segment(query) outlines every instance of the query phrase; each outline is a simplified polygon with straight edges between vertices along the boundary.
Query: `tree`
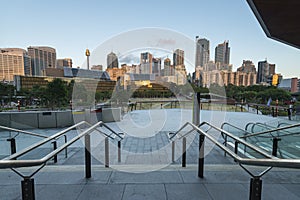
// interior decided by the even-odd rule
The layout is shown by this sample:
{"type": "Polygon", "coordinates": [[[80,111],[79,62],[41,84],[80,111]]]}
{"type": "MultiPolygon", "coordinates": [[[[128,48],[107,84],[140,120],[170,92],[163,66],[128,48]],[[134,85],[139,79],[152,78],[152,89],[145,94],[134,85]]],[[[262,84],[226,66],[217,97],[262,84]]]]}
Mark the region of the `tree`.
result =
{"type": "Polygon", "coordinates": [[[61,79],[55,78],[53,81],[48,83],[46,90],[47,98],[49,105],[51,108],[65,106],[68,104],[67,91],[67,87],[66,82],[62,81],[61,79]]]}

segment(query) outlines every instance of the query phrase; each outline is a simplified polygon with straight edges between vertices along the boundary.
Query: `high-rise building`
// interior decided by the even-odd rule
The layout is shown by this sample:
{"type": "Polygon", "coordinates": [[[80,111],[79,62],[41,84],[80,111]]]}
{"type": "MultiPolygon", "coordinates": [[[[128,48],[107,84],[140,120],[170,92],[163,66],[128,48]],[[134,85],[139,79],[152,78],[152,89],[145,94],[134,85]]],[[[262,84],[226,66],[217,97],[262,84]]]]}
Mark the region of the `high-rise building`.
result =
{"type": "Polygon", "coordinates": [[[168,58],[167,57],[164,61],[164,76],[174,76],[175,74],[174,66],[172,65],[171,64],[171,60],[168,58]]]}
{"type": "Polygon", "coordinates": [[[198,38],[198,35],[196,38],[196,59],[195,67],[199,67],[198,66],[202,67],[207,63],[209,62],[210,56],[209,44],[209,40],[208,40],[204,38],[198,38]]]}
{"type": "Polygon", "coordinates": [[[248,60],[243,60],[243,62],[242,66],[237,69],[237,71],[242,72],[248,73],[251,72],[256,73],[256,69],[254,63],[252,61],[248,60]]]}
{"type": "Polygon", "coordinates": [[[230,52],[229,41],[224,41],[224,43],[218,44],[218,45],[215,49],[215,63],[221,63],[221,65],[228,65],[230,62],[230,52]]]}
{"type": "Polygon", "coordinates": [[[143,52],[145,53],[141,53],[140,64],[140,68],[141,74],[151,74],[152,72],[153,58],[152,54],[148,52],[143,52]]]}
{"type": "Polygon", "coordinates": [[[118,58],[116,54],[112,52],[108,54],[107,57],[107,68],[118,68],[118,58]]]}
{"type": "Polygon", "coordinates": [[[28,54],[31,58],[31,62],[32,74],[34,76],[39,76],[43,75],[43,71],[47,68],[56,68],[56,51],[54,48],[43,46],[31,46],[29,47],[28,48],[28,54]]]}
{"type": "Polygon", "coordinates": [[[14,75],[31,75],[31,60],[26,51],[26,50],[18,48],[2,48],[4,49],[0,49],[0,81],[5,81],[10,82],[14,81],[14,75]]]}
{"type": "Polygon", "coordinates": [[[180,49],[176,49],[173,53],[173,64],[175,68],[177,65],[184,65],[184,51],[180,49]]]}
{"type": "Polygon", "coordinates": [[[68,67],[72,68],[72,59],[70,58],[64,58],[62,59],[57,59],[56,62],[56,67],[59,68],[68,67]]]}
{"type": "Polygon", "coordinates": [[[162,75],[161,74],[161,58],[153,58],[152,61],[153,61],[152,70],[152,74],[154,74],[158,76],[162,75]]]}
{"type": "Polygon", "coordinates": [[[267,62],[267,60],[263,61],[258,62],[258,66],[257,79],[257,83],[268,83],[271,76],[275,74],[275,64],[271,64],[267,62]]]}

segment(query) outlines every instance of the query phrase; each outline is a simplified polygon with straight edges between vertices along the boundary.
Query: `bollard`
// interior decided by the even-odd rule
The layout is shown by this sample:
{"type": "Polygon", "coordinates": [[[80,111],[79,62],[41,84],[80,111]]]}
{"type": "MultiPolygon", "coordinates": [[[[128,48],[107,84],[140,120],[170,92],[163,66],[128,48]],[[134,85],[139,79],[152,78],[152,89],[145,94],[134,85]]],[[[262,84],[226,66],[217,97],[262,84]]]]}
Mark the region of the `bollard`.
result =
{"type": "Polygon", "coordinates": [[[107,136],[105,139],[105,167],[108,168],[109,166],[109,141],[107,136]]]}
{"type": "Polygon", "coordinates": [[[186,167],[186,139],[184,136],[182,142],[183,140],[183,144],[181,145],[183,145],[182,150],[182,167],[186,167]]]}
{"type": "Polygon", "coordinates": [[[85,134],[85,166],[86,178],[90,178],[91,176],[91,151],[90,153],[91,149],[90,136],[88,133],[86,136],[85,134]]]}

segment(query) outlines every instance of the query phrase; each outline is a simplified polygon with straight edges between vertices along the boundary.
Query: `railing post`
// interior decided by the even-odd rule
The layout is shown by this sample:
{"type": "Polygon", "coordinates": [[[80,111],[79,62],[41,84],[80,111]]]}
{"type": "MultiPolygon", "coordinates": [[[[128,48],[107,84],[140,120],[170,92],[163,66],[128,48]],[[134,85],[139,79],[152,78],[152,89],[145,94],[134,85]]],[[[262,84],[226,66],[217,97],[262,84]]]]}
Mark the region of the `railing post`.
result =
{"type": "Polygon", "coordinates": [[[11,151],[11,155],[12,154],[16,153],[16,143],[15,138],[10,138],[6,140],[10,142],[11,151]]]}
{"type": "Polygon", "coordinates": [[[107,136],[105,139],[105,167],[108,168],[109,166],[109,141],[107,136]]]}
{"type": "MultiPolygon", "coordinates": [[[[53,146],[53,150],[55,151],[57,148],[57,141],[54,141],[52,142],[53,146]]],[[[57,160],[57,156],[56,154],[53,158],[54,163],[57,163],[58,159],[57,160]]]]}
{"type": "MultiPolygon", "coordinates": [[[[234,150],[235,154],[238,155],[238,141],[235,141],[235,145],[234,150]]],[[[235,162],[237,161],[235,160],[234,160],[235,162]]]]}
{"type": "Polygon", "coordinates": [[[85,134],[85,168],[86,178],[90,178],[91,176],[91,151],[90,153],[91,149],[90,136],[88,133],[86,136],[85,134]]]}
{"type": "Polygon", "coordinates": [[[198,177],[203,178],[204,176],[204,145],[205,135],[201,134],[200,133],[199,140],[199,151],[198,166],[198,177]]]}
{"type": "Polygon", "coordinates": [[[273,139],[272,154],[273,156],[277,157],[278,143],[278,141],[282,140],[279,138],[274,137],[273,139]]]}
{"type": "Polygon", "coordinates": [[[175,143],[176,142],[172,141],[172,163],[176,162],[175,161],[175,143]]]}
{"type": "Polygon", "coordinates": [[[193,105],[193,112],[192,121],[194,125],[198,126],[200,122],[200,93],[196,93],[194,94],[193,105]]]}
{"type": "MultiPolygon", "coordinates": [[[[67,146],[65,149],[65,158],[69,157],[68,156],[67,146]]],[[[64,137],[65,145],[67,142],[67,136],[65,134],[64,137]]]]}
{"type": "Polygon", "coordinates": [[[21,181],[22,195],[22,200],[35,200],[35,194],[34,183],[34,179],[29,177],[24,177],[24,180],[21,181]]]}
{"type": "Polygon", "coordinates": [[[182,146],[183,144],[182,149],[182,167],[186,167],[186,137],[183,137],[182,143],[183,141],[182,146]]]}
{"type": "Polygon", "coordinates": [[[250,183],[250,195],[249,199],[252,200],[261,200],[262,183],[262,180],[258,177],[253,177],[255,178],[251,178],[250,183]]]}
{"type": "Polygon", "coordinates": [[[121,162],[121,141],[118,141],[118,162],[121,162]]]}
{"type": "MultiPolygon", "coordinates": [[[[224,144],[226,148],[227,146],[227,135],[225,135],[224,141],[225,139],[224,144]]],[[[226,158],[226,151],[224,151],[224,155],[226,158]]]]}

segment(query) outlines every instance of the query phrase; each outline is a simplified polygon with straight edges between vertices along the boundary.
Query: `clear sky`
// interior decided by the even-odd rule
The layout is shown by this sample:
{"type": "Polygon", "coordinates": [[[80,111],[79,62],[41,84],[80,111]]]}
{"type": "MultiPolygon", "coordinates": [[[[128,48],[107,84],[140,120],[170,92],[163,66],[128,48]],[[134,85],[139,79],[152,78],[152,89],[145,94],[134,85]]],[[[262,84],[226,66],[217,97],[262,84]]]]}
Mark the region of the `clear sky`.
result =
{"type": "MultiPolygon", "coordinates": [[[[234,70],[241,65],[243,60],[250,59],[257,65],[258,61],[267,59],[270,63],[276,63],[276,73],[282,73],[284,77],[300,77],[300,50],[267,38],[246,2],[242,0],[208,0],[182,1],[154,0],[150,1],[122,0],[105,1],[97,0],[92,1],[66,0],[53,0],[49,1],[33,0],[16,0],[12,1],[1,1],[0,11],[1,15],[0,28],[1,26],[0,48],[9,47],[19,47],[25,49],[29,46],[50,46],[56,48],[58,58],[69,57],[73,59],[74,67],[83,65],[85,58],[85,49],[88,48],[92,51],[99,45],[113,36],[123,32],[145,27],[155,27],[171,29],[179,32],[193,39],[198,35],[210,40],[211,59],[214,60],[214,48],[219,43],[228,40],[231,48],[231,61],[234,70]]],[[[102,64],[106,67],[106,63],[90,63],[94,64],[102,64]]]]}

